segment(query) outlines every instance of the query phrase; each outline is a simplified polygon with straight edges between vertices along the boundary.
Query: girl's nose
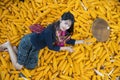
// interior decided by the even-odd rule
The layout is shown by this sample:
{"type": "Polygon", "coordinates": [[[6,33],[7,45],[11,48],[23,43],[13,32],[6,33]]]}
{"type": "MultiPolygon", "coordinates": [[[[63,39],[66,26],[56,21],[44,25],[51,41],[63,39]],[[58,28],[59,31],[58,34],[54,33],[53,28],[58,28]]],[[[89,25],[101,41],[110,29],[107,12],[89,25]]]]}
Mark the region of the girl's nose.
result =
{"type": "Polygon", "coordinates": [[[65,29],[69,29],[69,25],[64,26],[67,28],[65,29]]]}

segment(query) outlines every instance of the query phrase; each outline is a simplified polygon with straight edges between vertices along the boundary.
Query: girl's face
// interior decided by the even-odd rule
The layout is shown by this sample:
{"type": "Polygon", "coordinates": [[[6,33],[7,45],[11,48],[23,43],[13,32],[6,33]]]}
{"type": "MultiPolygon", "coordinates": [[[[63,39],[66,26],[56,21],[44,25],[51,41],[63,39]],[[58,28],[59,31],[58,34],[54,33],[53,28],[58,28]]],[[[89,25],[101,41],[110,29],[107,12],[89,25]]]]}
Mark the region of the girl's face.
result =
{"type": "Polygon", "coordinates": [[[71,20],[60,20],[60,30],[65,31],[69,29],[70,28],[72,24],[71,20]]]}

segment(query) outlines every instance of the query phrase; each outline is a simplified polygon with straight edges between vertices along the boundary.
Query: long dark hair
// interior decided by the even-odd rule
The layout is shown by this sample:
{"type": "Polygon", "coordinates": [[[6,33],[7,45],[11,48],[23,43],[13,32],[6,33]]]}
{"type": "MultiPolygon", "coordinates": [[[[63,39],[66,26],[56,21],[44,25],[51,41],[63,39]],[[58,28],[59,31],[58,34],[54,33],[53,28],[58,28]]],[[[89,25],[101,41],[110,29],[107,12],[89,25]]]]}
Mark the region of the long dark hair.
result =
{"type": "MultiPolygon", "coordinates": [[[[65,35],[72,35],[74,30],[74,17],[72,13],[68,12],[64,13],[61,17],[61,20],[71,20],[72,23],[70,27],[67,31],[67,34],[65,35]]],[[[58,30],[60,26],[58,25],[60,25],[60,21],[56,21],[58,22],[53,23],[54,27],[54,28],[55,33],[57,29],[58,30]]]]}
{"type": "Polygon", "coordinates": [[[75,22],[73,14],[69,12],[65,12],[61,17],[61,20],[71,20],[72,23],[71,26],[67,31],[68,32],[72,35],[74,30],[74,20],[75,22]]]}

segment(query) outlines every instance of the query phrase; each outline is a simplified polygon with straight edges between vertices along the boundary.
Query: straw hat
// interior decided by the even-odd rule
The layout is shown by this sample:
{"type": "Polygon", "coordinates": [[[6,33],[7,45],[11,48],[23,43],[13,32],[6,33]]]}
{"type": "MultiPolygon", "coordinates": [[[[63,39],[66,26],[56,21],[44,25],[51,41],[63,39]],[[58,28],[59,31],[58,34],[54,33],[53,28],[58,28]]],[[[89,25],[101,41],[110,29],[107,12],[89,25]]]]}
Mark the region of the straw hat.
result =
{"type": "Polygon", "coordinates": [[[97,40],[98,41],[104,42],[105,41],[109,38],[110,32],[110,28],[108,24],[104,19],[98,18],[93,22],[92,27],[92,33],[93,35],[97,40]]]}

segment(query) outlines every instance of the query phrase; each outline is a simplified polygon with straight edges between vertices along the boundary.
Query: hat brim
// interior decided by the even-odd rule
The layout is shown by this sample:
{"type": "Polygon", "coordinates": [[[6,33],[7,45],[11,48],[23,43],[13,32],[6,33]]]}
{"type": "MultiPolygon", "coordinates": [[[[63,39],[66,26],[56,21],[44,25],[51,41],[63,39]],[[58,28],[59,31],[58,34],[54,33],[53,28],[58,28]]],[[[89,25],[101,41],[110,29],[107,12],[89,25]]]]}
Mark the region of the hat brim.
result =
{"type": "Polygon", "coordinates": [[[93,22],[92,27],[92,32],[93,36],[98,40],[96,41],[100,41],[103,42],[108,40],[110,33],[110,28],[108,24],[104,19],[98,18],[93,22]]]}

